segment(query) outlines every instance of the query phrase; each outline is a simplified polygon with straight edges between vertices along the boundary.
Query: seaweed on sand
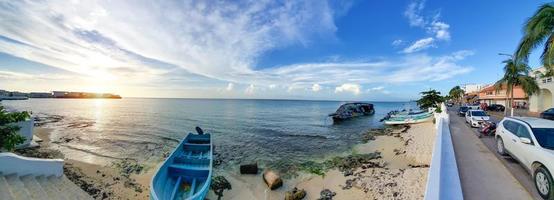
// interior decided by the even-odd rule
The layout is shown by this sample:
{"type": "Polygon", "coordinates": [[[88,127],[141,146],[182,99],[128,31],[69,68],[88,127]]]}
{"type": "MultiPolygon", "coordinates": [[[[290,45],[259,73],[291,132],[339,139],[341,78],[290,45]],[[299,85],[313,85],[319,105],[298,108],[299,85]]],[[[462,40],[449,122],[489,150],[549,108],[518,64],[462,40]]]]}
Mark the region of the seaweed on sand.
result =
{"type": "Polygon", "coordinates": [[[128,178],[132,173],[139,174],[144,170],[144,165],[140,164],[135,160],[131,159],[123,159],[118,162],[114,162],[113,165],[120,169],[120,171],[121,175],[126,177],[128,178]]]}
{"type": "Polygon", "coordinates": [[[232,188],[231,184],[228,181],[225,177],[221,176],[214,176],[216,177],[212,177],[212,182],[210,186],[210,187],[218,197],[218,200],[220,200],[223,196],[224,189],[225,190],[231,190],[232,188]]]}
{"type": "Polygon", "coordinates": [[[298,171],[303,171],[321,176],[325,176],[326,172],[331,169],[337,169],[342,172],[346,174],[366,164],[373,166],[376,166],[373,160],[381,158],[381,152],[373,152],[375,153],[361,154],[354,154],[346,156],[337,156],[322,162],[308,161],[300,163],[294,163],[283,161],[278,161],[272,164],[270,168],[278,170],[282,174],[286,177],[296,176],[298,171]]]}

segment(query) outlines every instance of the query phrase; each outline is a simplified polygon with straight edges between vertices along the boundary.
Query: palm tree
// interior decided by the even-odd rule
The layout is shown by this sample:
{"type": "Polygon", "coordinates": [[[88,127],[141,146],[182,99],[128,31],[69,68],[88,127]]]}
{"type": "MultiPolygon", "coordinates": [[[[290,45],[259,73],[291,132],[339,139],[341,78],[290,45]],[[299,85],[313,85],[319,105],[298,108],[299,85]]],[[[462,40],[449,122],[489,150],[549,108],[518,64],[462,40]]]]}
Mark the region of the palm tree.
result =
{"type": "MultiPolygon", "coordinates": [[[[513,105],[512,107],[513,99],[513,91],[515,86],[521,86],[525,93],[529,96],[539,91],[539,88],[533,77],[529,76],[529,71],[532,69],[525,63],[521,62],[517,62],[512,58],[503,61],[505,64],[504,69],[505,75],[498,81],[495,84],[497,91],[501,89],[506,86],[507,96],[509,91],[510,99],[509,104],[505,107],[507,108],[510,107],[511,111],[511,116],[513,116],[513,105]]],[[[505,115],[506,114],[506,108],[505,115]]]]}
{"type": "Polygon", "coordinates": [[[449,91],[449,95],[454,99],[455,99],[459,102],[461,102],[460,98],[462,98],[465,92],[460,86],[456,86],[454,87],[449,91]]]}
{"type": "Polygon", "coordinates": [[[544,49],[541,58],[542,64],[546,67],[550,74],[552,74],[554,61],[554,3],[546,3],[539,7],[535,14],[527,20],[523,30],[524,34],[519,44],[515,54],[516,62],[522,62],[527,63],[531,51],[543,43],[544,43],[544,49]]]}

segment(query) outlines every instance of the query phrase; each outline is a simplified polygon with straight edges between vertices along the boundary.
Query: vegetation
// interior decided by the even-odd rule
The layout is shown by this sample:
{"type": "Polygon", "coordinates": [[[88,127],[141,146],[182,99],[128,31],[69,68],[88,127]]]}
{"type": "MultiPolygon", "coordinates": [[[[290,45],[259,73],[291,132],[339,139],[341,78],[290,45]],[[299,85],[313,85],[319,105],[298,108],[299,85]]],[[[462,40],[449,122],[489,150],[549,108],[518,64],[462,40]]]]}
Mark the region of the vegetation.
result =
{"type": "Polygon", "coordinates": [[[533,16],[528,19],[524,26],[523,30],[524,34],[519,44],[515,54],[515,63],[527,63],[531,51],[544,43],[544,49],[541,56],[541,62],[548,70],[547,74],[553,74],[554,54],[554,3],[546,3],[539,7],[533,16]]]}
{"type": "Polygon", "coordinates": [[[528,75],[531,69],[526,63],[521,62],[517,62],[512,58],[502,61],[505,63],[504,72],[504,76],[500,80],[495,83],[496,90],[501,90],[505,85],[507,90],[507,96],[509,94],[509,98],[510,100],[508,106],[511,110],[511,116],[513,116],[513,105],[512,107],[513,99],[514,87],[521,86],[525,93],[529,96],[539,91],[539,88],[534,78],[528,75]]]}
{"type": "Polygon", "coordinates": [[[220,200],[223,196],[223,192],[226,190],[230,190],[232,189],[231,185],[225,177],[221,176],[216,176],[212,178],[212,182],[210,186],[210,187],[218,197],[218,200],[220,200]]]}
{"type": "Polygon", "coordinates": [[[449,92],[449,96],[451,99],[455,99],[457,102],[461,102],[461,98],[463,98],[465,92],[460,86],[456,86],[452,88],[449,92]]]}
{"type": "Polygon", "coordinates": [[[22,144],[26,139],[26,138],[18,134],[20,127],[15,125],[14,123],[26,120],[26,119],[30,118],[30,114],[26,111],[20,112],[7,112],[2,105],[0,108],[0,149],[4,149],[8,151],[13,151],[17,145],[22,144]]]}
{"type": "Polygon", "coordinates": [[[418,100],[417,101],[418,106],[422,109],[434,108],[438,108],[440,103],[444,102],[444,97],[441,96],[441,93],[435,90],[431,90],[427,91],[421,92],[422,98],[418,100]]]}

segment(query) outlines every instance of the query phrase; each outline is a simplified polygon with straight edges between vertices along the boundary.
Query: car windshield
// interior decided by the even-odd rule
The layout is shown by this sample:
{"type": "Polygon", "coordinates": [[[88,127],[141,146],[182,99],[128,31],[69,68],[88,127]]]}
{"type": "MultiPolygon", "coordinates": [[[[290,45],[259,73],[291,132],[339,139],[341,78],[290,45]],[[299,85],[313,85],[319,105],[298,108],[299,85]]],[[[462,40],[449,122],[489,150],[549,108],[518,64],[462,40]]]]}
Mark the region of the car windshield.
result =
{"type": "Polygon", "coordinates": [[[487,116],[485,112],[481,111],[473,111],[472,114],[472,116],[487,116]]]}
{"type": "Polygon", "coordinates": [[[464,112],[468,110],[468,107],[460,107],[460,111],[463,111],[464,112]]]}
{"type": "Polygon", "coordinates": [[[554,128],[534,128],[532,129],[535,136],[535,137],[540,145],[541,147],[549,149],[554,150],[554,128]]]}

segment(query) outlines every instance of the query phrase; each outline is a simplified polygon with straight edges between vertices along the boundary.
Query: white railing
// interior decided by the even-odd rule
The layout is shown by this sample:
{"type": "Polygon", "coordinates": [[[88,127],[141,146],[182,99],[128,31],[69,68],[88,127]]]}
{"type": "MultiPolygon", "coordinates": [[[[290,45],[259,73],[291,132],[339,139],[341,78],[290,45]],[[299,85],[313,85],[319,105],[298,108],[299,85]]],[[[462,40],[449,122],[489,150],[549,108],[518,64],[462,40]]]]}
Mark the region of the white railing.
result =
{"type": "Polygon", "coordinates": [[[0,172],[5,175],[16,173],[20,176],[29,175],[41,176],[39,175],[49,176],[53,175],[58,177],[63,175],[63,166],[64,162],[63,159],[48,159],[32,158],[20,156],[12,153],[0,153],[0,172]]]}
{"type": "Polygon", "coordinates": [[[443,103],[441,106],[442,112],[435,114],[437,133],[435,140],[431,164],[430,166],[427,183],[425,194],[425,200],[463,200],[463,197],[460,180],[450,131],[449,122],[449,117],[446,106],[443,103]]]}

